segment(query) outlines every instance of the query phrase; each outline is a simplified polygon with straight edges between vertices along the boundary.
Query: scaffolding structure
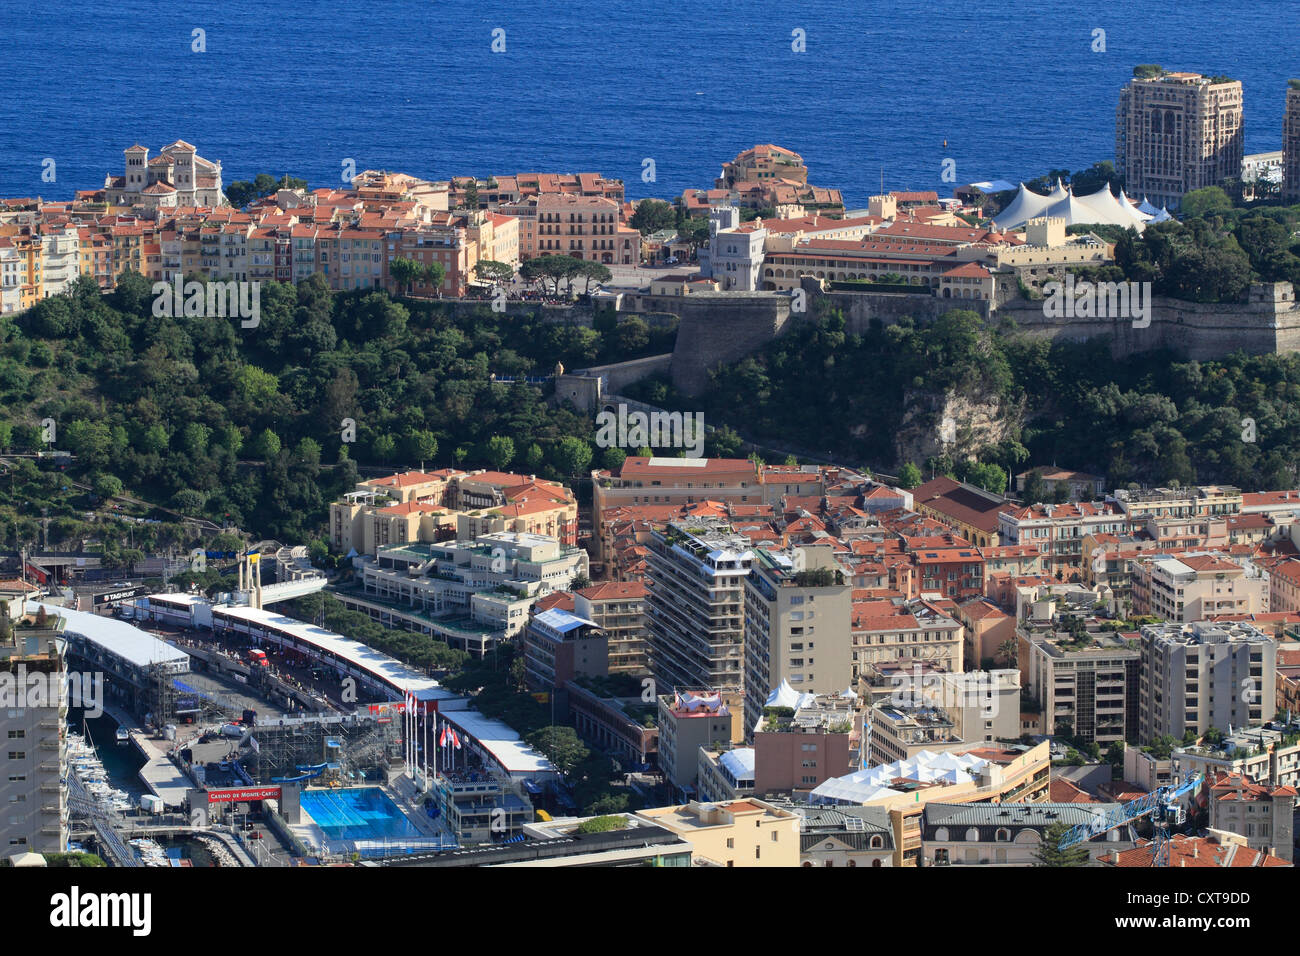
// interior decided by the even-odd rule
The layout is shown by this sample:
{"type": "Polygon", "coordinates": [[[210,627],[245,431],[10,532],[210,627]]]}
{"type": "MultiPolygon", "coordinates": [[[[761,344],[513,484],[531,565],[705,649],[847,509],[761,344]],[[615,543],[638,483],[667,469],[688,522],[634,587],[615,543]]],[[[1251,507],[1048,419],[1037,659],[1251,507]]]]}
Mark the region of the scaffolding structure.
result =
{"type": "Polygon", "coordinates": [[[345,777],[354,774],[359,778],[387,771],[390,758],[402,754],[402,722],[390,720],[382,722],[372,715],[311,715],[285,718],[258,725],[252,729],[253,752],[241,761],[259,784],[270,783],[275,778],[296,776],[300,767],[327,763],[338,763],[340,774],[345,777]]]}

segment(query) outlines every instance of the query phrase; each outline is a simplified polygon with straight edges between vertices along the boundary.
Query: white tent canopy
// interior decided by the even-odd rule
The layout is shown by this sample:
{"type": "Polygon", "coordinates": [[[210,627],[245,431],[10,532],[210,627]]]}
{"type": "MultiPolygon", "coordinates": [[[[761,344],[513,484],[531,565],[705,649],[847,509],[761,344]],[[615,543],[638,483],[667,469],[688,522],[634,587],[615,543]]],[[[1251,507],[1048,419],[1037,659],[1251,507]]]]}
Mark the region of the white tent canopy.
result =
{"type": "Polygon", "coordinates": [[[957,754],[945,752],[922,751],[913,757],[866,769],[841,777],[827,780],[810,793],[810,803],[846,803],[863,804],[902,792],[890,789],[890,783],[899,778],[923,782],[958,783],[970,781],[989,761],[969,754],[957,754]]]}
{"type": "Polygon", "coordinates": [[[765,707],[782,707],[797,710],[815,700],[815,695],[808,693],[801,693],[793,689],[787,680],[783,679],[780,685],[771,692],[765,702],[765,707]]]}
{"type": "Polygon", "coordinates": [[[696,695],[688,691],[686,694],[677,694],[677,705],[688,711],[707,710],[711,712],[717,712],[722,706],[721,694],[716,693],[709,695],[696,695]]]}
{"type": "Polygon", "coordinates": [[[1044,196],[1029,190],[1022,183],[1016,197],[994,221],[999,230],[1018,229],[1031,219],[1045,216],[1065,219],[1066,225],[1093,224],[1105,224],[1136,227],[1140,232],[1151,215],[1135,207],[1122,193],[1118,198],[1105,186],[1090,195],[1077,195],[1058,180],[1051,194],[1044,196]]]}

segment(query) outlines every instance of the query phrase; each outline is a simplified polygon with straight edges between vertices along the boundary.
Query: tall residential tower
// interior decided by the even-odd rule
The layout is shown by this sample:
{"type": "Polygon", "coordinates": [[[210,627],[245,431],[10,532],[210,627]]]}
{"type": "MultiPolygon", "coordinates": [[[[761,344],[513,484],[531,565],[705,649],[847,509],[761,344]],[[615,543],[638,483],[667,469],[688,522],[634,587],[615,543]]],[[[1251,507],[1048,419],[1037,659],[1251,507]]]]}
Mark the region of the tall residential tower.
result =
{"type": "Polygon", "coordinates": [[[1242,83],[1225,77],[1206,77],[1198,73],[1165,71],[1156,66],[1139,66],[1121,91],[1116,112],[1116,169],[1123,175],[1127,194],[1135,198],[1144,197],[1154,206],[1176,207],[1187,192],[1223,183],[1227,178],[1241,176],[1244,136],[1242,83]]]}

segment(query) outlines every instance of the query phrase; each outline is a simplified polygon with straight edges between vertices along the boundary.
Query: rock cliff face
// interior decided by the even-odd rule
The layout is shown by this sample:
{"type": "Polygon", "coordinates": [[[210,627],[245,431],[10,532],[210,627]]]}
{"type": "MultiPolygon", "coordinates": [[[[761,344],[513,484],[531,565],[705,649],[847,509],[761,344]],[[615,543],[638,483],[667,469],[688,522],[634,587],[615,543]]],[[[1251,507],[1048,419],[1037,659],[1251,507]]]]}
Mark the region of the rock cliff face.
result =
{"type": "Polygon", "coordinates": [[[950,391],[940,394],[918,390],[908,390],[904,395],[906,409],[903,420],[895,435],[894,445],[897,464],[911,462],[920,465],[929,457],[948,453],[953,459],[974,458],[981,447],[998,443],[1012,434],[1013,426],[1020,418],[1021,409],[1005,406],[993,395],[962,395],[950,391]]]}

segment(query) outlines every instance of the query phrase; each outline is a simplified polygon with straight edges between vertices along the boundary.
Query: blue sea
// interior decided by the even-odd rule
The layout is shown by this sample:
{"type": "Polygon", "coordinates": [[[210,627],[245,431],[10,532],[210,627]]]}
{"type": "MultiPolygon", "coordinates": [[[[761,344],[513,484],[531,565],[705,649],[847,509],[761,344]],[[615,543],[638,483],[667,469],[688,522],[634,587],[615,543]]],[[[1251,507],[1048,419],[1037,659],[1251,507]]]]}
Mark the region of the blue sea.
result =
{"type": "Polygon", "coordinates": [[[804,154],[814,183],[841,188],[851,206],[880,189],[952,189],[942,178],[944,159],[952,159],[957,183],[996,178],[1019,180],[1112,157],[1116,94],[1137,62],[1232,76],[1245,83],[1247,153],[1279,148],[1286,79],[1300,74],[1300,17],[1293,2],[1228,4],[1215,0],[1150,0],[1122,3],[871,0],[717,0],[689,3],[594,0],[406,0],[255,2],[251,0],[0,0],[0,195],[64,199],[122,170],[122,150],[137,141],[153,149],[182,138],[223,164],[226,181],[290,172],[316,186],[341,184],[344,161],[432,178],[524,171],[597,171],[626,180],[629,198],[678,195],[685,187],[710,187],[722,163],[753,143],[774,142],[804,154]],[[655,181],[642,181],[645,159],[654,160],[655,181]],[[40,179],[52,159],[55,183],[40,179]],[[207,52],[192,52],[199,29],[207,52]],[[792,50],[800,30],[806,51],[792,50]]]}

